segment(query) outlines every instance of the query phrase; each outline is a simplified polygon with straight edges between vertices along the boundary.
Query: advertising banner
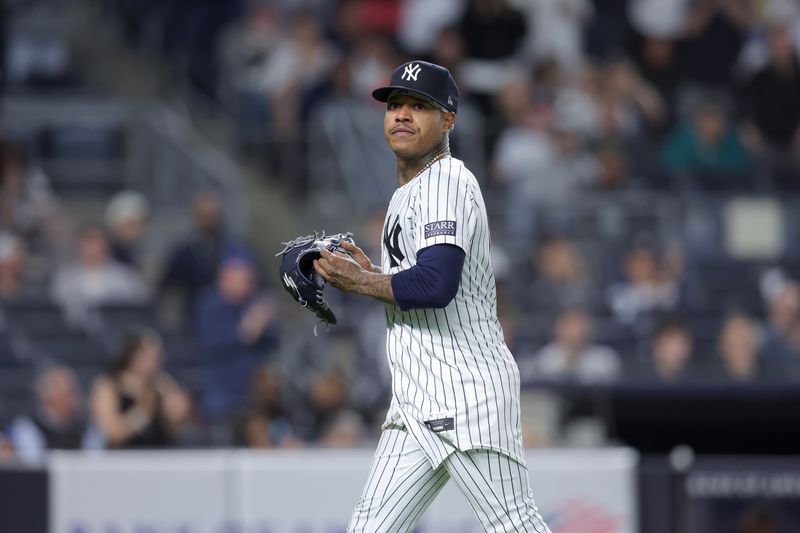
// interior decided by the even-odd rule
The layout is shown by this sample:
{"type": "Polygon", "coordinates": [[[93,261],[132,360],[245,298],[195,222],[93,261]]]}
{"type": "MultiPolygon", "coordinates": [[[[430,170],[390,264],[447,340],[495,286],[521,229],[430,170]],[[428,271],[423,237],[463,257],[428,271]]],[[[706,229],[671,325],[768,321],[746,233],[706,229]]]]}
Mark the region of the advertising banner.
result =
{"type": "Polygon", "coordinates": [[[122,452],[82,454],[78,452],[54,452],[50,459],[50,533],[216,533],[226,531],[225,526],[231,522],[232,495],[229,481],[231,469],[230,452],[122,452]]]}
{"type": "Polygon", "coordinates": [[[683,513],[681,530],[690,533],[756,533],[765,532],[800,533],[800,460],[772,458],[699,459],[678,485],[680,492],[679,499],[683,513]]]}
{"type": "MultiPolygon", "coordinates": [[[[362,489],[372,457],[372,450],[304,450],[257,452],[248,451],[118,454],[90,457],[72,454],[56,454],[52,461],[52,533],[344,533],[350,513],[362,489]]],[[[627,449],[578,451],[562,450],[529,452],[527,457],[537,505],[555,533],[635,533],[637,524],[635,492],[636,455],[627,449]]],[[[448,484],[419,523],[418,532],[476,533],[481,530],[470,508],[453,483],[448,484]]]]}

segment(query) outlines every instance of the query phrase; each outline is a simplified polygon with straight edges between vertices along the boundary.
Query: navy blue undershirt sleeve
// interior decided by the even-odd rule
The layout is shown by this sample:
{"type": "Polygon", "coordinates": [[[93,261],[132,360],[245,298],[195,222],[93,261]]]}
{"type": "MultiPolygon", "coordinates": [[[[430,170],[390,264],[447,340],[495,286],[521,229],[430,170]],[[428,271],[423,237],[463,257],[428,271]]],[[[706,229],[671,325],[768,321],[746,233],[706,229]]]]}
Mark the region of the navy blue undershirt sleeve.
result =
{"type": "Polygon", "coordinates": [[[417,264],[409,269],[399,272],[392,277],[391,281],[394,297],[399,307],[403,310],[430,308],[444,308],[450,303],[458,291],[465,257],[465,252],[458,246],[447,244],[438,244],[422,249],[417,256],[417,264]]]}

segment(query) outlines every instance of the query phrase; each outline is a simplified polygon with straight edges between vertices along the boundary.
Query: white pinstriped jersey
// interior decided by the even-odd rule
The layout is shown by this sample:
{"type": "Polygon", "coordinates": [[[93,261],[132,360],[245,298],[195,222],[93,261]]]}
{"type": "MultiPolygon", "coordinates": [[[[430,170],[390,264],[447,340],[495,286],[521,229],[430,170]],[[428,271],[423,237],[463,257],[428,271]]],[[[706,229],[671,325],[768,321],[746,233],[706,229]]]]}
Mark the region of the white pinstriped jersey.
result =
{"type": "Polygon", "coordinates": [[[391,275],[414,266],[418,252],[434,244],[452,244],[464,249],[465,259],[459,288],[455,297],[445,308],[402,311],[397,305],[386,305],[387,351],[392,378],[392,399],[385,427],[405,426],[419,444],[433,466],[437,467],[453,450],[490,449],[503,453],[524,464],[520,427],[519,374],[516,363],[505,344],[496,312],[496,289],[490,254],[490,239],[486,209],[476,177],[457,158],[445,157],[395,191],[388,208],[383,231],[382,272],[391,275]]]}

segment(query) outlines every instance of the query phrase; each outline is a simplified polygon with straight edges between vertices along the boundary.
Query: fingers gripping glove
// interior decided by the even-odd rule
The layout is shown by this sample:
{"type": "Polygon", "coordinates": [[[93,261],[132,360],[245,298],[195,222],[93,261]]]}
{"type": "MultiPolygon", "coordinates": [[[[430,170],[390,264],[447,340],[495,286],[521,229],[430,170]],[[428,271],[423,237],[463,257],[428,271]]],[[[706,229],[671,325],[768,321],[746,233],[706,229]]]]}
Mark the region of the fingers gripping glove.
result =
{"type": "Polygon", "coordinates": [[[353,242],[351,233],[342,233],[327,236],[316,232],[314,234],[297,238],[284,244],[284,249],[275,256],[282,256],[279,271],[282,285],[298,303],[310,310],[323,322],[329,325],[337,324],[337,320],[335,314],[323,297],[323,292],[326,282],[316,271],[313,266],[313,261],[321,257],[320,251],[324,249],[333,252],[341,252],[353,256],[340,245],[344,241],[353,242]]]}

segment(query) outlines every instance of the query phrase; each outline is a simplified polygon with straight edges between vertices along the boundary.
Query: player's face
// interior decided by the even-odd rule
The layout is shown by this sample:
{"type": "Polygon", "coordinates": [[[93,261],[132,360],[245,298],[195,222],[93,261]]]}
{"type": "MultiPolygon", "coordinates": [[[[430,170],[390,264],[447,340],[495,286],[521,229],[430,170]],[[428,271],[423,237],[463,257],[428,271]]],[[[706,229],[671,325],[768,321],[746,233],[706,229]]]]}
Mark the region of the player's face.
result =
{"type": "Polygon", "coordinates": [[[408,95],[397,95],[389,98],[385,115],[384,126],[385,135],[390,147],[398,157],[407,158],[418,158],[428,153],[442,141],[442,137],[448,130],[455,119],[455,113],[446,113],[424,100],[408,95]]]}

